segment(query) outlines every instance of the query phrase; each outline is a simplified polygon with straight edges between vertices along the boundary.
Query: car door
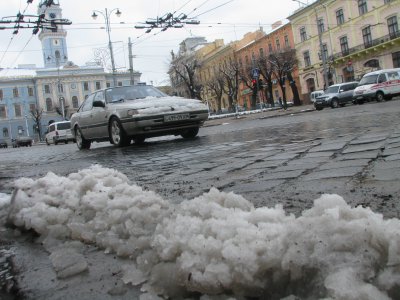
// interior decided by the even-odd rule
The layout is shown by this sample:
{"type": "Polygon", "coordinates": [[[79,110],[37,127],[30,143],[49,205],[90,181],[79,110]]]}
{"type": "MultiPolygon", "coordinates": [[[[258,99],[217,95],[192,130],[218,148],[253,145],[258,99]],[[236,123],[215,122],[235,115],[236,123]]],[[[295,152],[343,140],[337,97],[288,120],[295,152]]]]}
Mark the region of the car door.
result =
{"type": "Polygon", "coordinates": [[[107,115],[108,117],[107,111],[105,106],[105,102],[104,91],[97,91],[99,92],[95,93],[93,101],[100,101],[104,103],[104,107],[93,106],[92,111],[92,117],[91,121],[92,125],[92,134],[94,138],[100,138],[107,137],[108,135],[108,122],[107,115]]]}
{"type": "Polygon", "coordinates": [[[92,138],[90,125],[91,125],[92,113],[94,94],[90,95],[89,95],[82,105],[78,113],[77,114],[77,119],[78,117],[77,123],[83,135],[86,139],[90,139],[92,138]]]}

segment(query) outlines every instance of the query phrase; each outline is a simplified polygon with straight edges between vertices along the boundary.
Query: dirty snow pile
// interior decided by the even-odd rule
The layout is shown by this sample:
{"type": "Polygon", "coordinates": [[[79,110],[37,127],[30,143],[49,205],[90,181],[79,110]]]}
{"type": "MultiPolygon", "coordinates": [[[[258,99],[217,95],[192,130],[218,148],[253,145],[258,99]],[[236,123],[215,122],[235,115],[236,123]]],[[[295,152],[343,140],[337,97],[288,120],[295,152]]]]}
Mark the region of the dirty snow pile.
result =
{"type": "Polygon", "coordinates": [[[382,216],[362,207],[352,208],[338,195],[325,195],[314,201],[314,206],[297,217],[286,213],[280,204],[273,208],[256,208],[242,196],[213,189],[199,197],[173,205],[153,192],[144,190],[133,184],[122,173],[96,165],[65,177],[49,173],[44,177],[36,180],[25,178],[17,180],[15,184],[18,191],[14,196],[10,208],[11,218],[15,225],[36,231],[47,239],[76,240],[97,245],[106,251],[130,258],[132,262],[123,267],[123,279],[125,283],[142,286],[143,291],[173,298],[186,297],[193,292],[209,295],[240,298],[246,296],[274,299],[300,297],[304,299],[330,298],[339,299],[400,299],[400,219],[384,220],[382,216]]]}

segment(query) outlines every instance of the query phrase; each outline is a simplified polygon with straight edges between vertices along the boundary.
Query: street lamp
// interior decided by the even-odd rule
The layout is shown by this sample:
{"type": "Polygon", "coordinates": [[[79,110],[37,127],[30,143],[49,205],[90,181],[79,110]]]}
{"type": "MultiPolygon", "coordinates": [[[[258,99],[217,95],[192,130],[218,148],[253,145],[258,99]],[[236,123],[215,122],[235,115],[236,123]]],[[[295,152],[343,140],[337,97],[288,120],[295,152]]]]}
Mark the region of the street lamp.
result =
{"type": "Polygon", "coordinates": [[[95,20],[96,20],[98,16],[96,13],[97,12],[103,16],[105,21],[106,29],[108,36],[109,48],[111,60],[112,68],[113,83],[115,87],[117,85],[116,80],[116,71],[114,58],[110,33],[111,32],[110,21],[110,17],[112,12],[116,10],[116,11],[115,15],[119,18],[122,13],[118,8],[114,8],[110,12],[106,7],[104,12],[102,11],[94,10],[92,15],[91,17],[95,20]]]}
{"type": "MultiPolygon", "coordinates": [[[[326,88],[328,86],[329,82],[327,71],[327,65],[326,58],[324,54],[324,50],[322,40],[322,33],[318,25],[318,14],[316,9],[315,6],[313,8],[315,13],[316,19],[316,23],[319,41],[319,46],[322,60],[323,66],[323,74],[325,85],[324,83],[324,88],[326,88]]],[[[297,2],[305,6],[308,6],[308,3],[305,3],[299,0],[291,0],[297,2]]]]}

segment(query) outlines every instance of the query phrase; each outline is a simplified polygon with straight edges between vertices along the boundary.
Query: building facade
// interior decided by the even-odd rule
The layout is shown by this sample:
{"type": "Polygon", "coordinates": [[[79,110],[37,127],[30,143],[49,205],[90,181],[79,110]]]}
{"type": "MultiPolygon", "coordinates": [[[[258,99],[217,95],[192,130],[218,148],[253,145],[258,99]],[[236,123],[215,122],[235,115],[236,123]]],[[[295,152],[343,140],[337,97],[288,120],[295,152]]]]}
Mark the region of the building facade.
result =
{"type": "MultiPolygon", "coordinates": [[[[11,69],[0,69],[0,138],[10,142],[18,136],[24,135],[33,137],[37,141],[41,139],[39,132],[44,133],[49,123],[69,118],[79,107],[89,94],[99,89],[114,86],[113,75],[105,71],[103,67],[93,64],[78,66],[68,59],[67,44],[66,38],[67,33],[61,25],[55,32],[44,28],[39,35],[42,46],[42,52],[44,68],[38,68],[34,65],[24,65],[11,69]],[[42,111],[40,129],[31,112],[35,110],[42,111]]],[[[39,4],[38,14],[45,13],[47,19],[62,19],[62,11],[57,0],[53,5],[45,9],[43,3],[39,4]]],[[[130,85],[132,80],[132,74],[128,71],[116,73],[116,85],[121,86],[130,85]]],[[[141,74],[133,71],[133,84],[139,83],[141,74]]]]}
{"type": "Polygon", "coordinates": [[[299,66],[300,83],[303,91],[303,98],[307,98],[312,91],[323,89],[330,84],[359,80],[365,73],[379,69],[400,67],[400,37],[398,24],[400,8],[400,0],[366,0],[348,1],[318,0],[300,9],[287,18],[292,22],[294,38],[299,66]]]}

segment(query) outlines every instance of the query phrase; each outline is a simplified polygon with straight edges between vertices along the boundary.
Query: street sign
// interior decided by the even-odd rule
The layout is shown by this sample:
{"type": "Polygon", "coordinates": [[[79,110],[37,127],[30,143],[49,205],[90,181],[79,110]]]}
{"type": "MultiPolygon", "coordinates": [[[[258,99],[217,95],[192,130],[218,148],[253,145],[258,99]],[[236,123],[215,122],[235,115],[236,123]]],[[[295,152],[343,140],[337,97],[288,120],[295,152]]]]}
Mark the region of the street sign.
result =
{"type": "Polygon", "coordinates": [[[252,71],[252,77],[256,79],[258,79],[260,74],[260,70],[257,68],[253,68],[252,71]]]}

